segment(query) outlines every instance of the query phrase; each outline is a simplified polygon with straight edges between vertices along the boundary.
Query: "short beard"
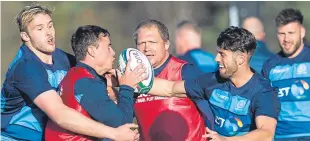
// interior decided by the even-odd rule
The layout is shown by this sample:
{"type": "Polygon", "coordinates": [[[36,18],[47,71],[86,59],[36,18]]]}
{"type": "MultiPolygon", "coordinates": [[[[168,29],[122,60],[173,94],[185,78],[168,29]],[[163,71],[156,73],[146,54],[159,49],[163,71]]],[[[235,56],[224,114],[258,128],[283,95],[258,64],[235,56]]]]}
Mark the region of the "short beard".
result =
{"type": "Polygon", "coordinates": [[[289,52],[285,52],[282,48],[282,53],[287,57],[289,57],[296,53],[299,48],[300,48],[301,42],[300,40],[294,47],[294,49],[291,53],[289,52]]]}
{"type": "Polygon", "coordinates": [[[230,79],[237,71],[238,70],[236,61],[232,62],[235,64],[231,65],[233,67],[228,66],[228,68],[226,68],[226,72],[223,74],[220,73],[221,77],[226,79],[230,79]]]}

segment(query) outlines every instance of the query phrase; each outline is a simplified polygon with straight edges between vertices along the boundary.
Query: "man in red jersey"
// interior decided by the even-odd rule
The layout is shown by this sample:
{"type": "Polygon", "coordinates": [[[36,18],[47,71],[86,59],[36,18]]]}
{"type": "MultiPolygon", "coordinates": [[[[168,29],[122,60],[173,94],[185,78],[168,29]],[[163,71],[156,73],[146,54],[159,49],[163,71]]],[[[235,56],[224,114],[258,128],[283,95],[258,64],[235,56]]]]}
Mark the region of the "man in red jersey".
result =
{"type": "MultiPolygon", "coordinates": [[[[190,99],[186,98],[164,97],[148,95],[149,94],[142,94],[137,96],[134,108],[136,118],[137,118],[140,130],[140,139],[144,141],[185,141],[198,141],[205,140],[201,137],[205,132],[205,123],[196,106],[190,99]]],[[[177,81],[197,77],[199,73],[198,69],[184,61],[177,58],[169,54],[168,49],[170,45],[168,29],[164,24],[156,20],[149,19],[140,23],[137,27],[134,34],[134,38],[137,48],[138,49],[145,54],[151,63],[154,70],[155,77],[173,81],[177,81]]],[[[208,103],[205,103],[207,101],[199,101],[196,103],[203,103],[208,107],[208,103]]]]}

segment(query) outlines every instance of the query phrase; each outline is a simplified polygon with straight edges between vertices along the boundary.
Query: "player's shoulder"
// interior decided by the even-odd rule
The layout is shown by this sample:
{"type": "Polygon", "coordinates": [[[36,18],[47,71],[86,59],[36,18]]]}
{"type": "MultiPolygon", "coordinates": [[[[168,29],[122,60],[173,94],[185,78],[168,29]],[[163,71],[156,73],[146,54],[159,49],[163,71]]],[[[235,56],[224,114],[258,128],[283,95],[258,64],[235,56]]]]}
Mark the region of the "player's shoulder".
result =
{"type": "Polygon", "coordinates": [[[54,58],[64,63],[66,63],[70,65],[70,67],[71,67],[75,66],[77,62],[76,63],[76,59],[75,56],[72,55],[58,48],[56,48],[53,54],[54,55],[53,59],[54,58]]]}
{"type": "Polygon", "coordinates": [[[40,62],[35,60],[27,57],[23,57],[25,58],[21,58],[12,69],[12,71],[11,71],[15,77],[20,77],[22,78],[27,77],[38,76],[42,77],[46,75],[46,71],[40,62]]]}
{"type": "Polygon", "coordinates": [[[95,78],[80,78],[82,79],[78,79],[75,84],[75,90],[78,91],[90,91],[96,93],[101,93],[107,89],[107,85],[104,80],[100,80],[95,78]],[[85,86],[90,86],[88,87],[83,87],[85,86]]]}
{"type": "Polygon", "coordinates": [[[268,79],[267,79],[260,74],[256,73],[255,75],[257,83],[254,84],[256,85],[252,87],[255,87],[257,90],[257,94],[260,94],[264,92],[277,91],[276,88],[275,88],[271,86],[271,81],[268,79]]]}
{"type": "Polygon", "coordinates": [[[226,82],[228,82],[228,79],[226,79],[220,76],[219,71],[214,72],[206,73],[198,77],[198,78],[200,81],[200,83],[202,83],[207,86],[210,87],[214,86],[218,86],[225,85],[226,82]]]}
{"type": "Polygon", "coordinates": [[[310,46],[309,45],[305,45],[304,47],[304,51],[307,53],[305,54],[309,54],[310,52],[310,46]]]}
{"type": "Polygon", "coordinates": [[[273,66],[279,63],[280,61],[281,63],[281,57],[282,59],[281,55],[282,57],[282,52],[277,52],[279,53],[273,54],[265,61],[263,66],[265,67],[263,68],[268,68],[273,66]]]}

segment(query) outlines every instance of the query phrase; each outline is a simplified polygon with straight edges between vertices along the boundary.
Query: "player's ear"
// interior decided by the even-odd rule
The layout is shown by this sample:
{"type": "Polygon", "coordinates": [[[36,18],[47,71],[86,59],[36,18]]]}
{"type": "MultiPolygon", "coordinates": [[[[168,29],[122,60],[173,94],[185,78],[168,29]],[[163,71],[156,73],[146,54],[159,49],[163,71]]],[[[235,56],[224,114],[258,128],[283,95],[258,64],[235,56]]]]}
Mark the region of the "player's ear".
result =
{"type": "Polygon", "coordinates": [[[89,46],[87,49],[87,54],[88,54],[93,57],[95,57],[96,51],[96,47],[94,46],[89,46]]]}
{"type": "Polygon", "coordinates": [[[303,39],[304,38],[306,34],[306,30],[304,26],[301,26],[301,38],[303,39]]]}
{"type": "Polygon", "coordinates": [[[245,63],[246,59],[246,57],[244,53],[238,53],[237,62],[238,65],[241,65],[245,63]]]}
{"type": "Polygon", "coordinates": [[[170,46],[170,41],[168,40],[169,41],[165,41],[165,50],[168,50],[170,46]]]}
{"type": "Polygon", "coordinates": [[[29,37],[28,33],[27,33],[23,31],[24,32],[20,32],[21,39],[25,42],[26,42],[30,41],[30,37],[29,37]]]}

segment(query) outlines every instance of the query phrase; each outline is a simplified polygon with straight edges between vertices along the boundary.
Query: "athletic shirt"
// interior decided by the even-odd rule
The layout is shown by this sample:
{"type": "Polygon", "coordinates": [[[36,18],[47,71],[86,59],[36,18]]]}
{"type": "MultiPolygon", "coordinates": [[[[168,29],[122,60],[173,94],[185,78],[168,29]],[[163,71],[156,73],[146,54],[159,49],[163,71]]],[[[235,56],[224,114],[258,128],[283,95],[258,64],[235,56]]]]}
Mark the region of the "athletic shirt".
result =
{"type": "MultiPolygon", "coordinates": [[[[196,106],[189,98],[165,97],[155,96],[142,94],[137,97],[135,106],[134,107],[135,115],[138,121],[140,130],[140,139],[144,141],[158,140],[159,141],[203,141],[202,136],[205,132],[205,128],[204,121],[198,110],[196,106]]],[[[187,63],[172,56],[170,56],[164,64],[159,68],[155,70],[155,77],[169,80],[174,81],[182,80],[182,74],[183,68],[187,63]]],[[[190,72],[195,74],[195,71],[190,72]]]]}
{"type": "Polygon", "coordinates": [[[1,136],[8,136],[14,138],[18,140],[41,140],[42,136],[42,130],[46,124],[47,118],[46,114],[35,105],[33,101],[38,96],[42,93],[49,90],[56,90],[60,82],[64,77],[71,66],[70,67],[70,62],[67,54],[59,49],[57,49],[52,53],[53,61],[52,65],[43,63],[27,46],[23,44],[18,51],[13,61],[10,65],[6,74],[6,78],[3,84],[1,95],[1,136]]]}
{"type": "Polygon", "coordinates": [[[271,117],[277,119],[280,108],[278,99],[277,98],[277,90],[271,87],[269,81],[261,76],[255,72],[249,81],[241,87],[237,88],[227,79],[222,79],[219,75],[219,71],[212,73],[208,73],[195,79],[189,80],[185,80],[185,87],[186,93],[189,98],[193,100],[208,100],[215,117],[214,121],[215,131],[221,135],[226,136],[236,136],[243,135],[247,133],[252,130],[256,129],[255,118],[256,117],[261,115],[271,117]]]}
{"type": "Polygon", "coordinates": [[[304,136],[310,137],[310,92],[309,88],[310,80],[310,50],[308,46],[304,46],[303,50],[299,55],[294,58],[289,58],[285,57],[281,52],[277,54],[273,57],[266,61],[263,68],[263,75],[267,78],[272,82],[272,86],[279,89],[278,97],[281,103],[281,109],[276,130],[275,137],[278,138],[283,138],[306,137],[304,136]]]}
{"type": "Polygon", "coordinates": [[[190,50],[183,55],[178,57],[179,58],[186,61],[191,64],[195,65],[198,68],[204,73],[213,72],[217,70],[218,69],[218,65],[216,61],[215,62],[215,57],[214,55],[199,48],[200,49],[196,49],[190,50]]]}

